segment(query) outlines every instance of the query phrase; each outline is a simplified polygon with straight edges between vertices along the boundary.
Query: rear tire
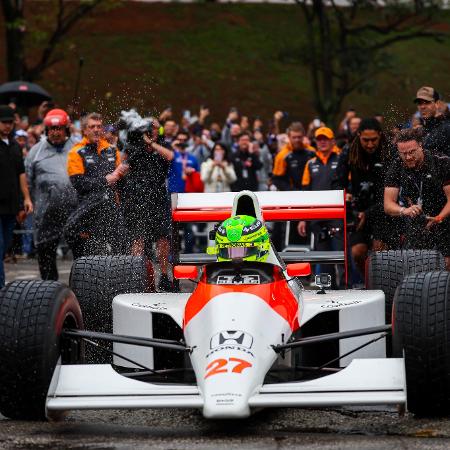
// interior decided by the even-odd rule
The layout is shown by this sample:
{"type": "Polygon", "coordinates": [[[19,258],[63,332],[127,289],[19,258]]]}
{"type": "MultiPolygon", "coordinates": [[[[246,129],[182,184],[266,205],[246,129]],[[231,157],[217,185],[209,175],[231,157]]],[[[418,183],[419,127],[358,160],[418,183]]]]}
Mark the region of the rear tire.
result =
{"type": "MultiPolygon", "coordinates": [[[[112,333],[112,301],[116,295],[130,293],[142,293],[155,292],[154,275],[152,263],[143,257],[119,255],[121,256],[90,256],[77,259],[73,264],[70,277],[70,285],[78,299],[83,315],[86,330],[99,332],[112,333]]],[[[109,363],[113,360],[106,352],[99,350],[94,350],[88,345],[86,353],[88,362],[109,363]]],[[[103,342],[101,345],[110,349],[113,347],[103,342]]]]}
{"type": "Polygon", "coordinates": [[[51,281],[15,281],[0,290],[0,412],[6,417],[23,420],[45,420],[45,406],[48,389],[60,355],[64,363],[75,363],[83,360],[83,345],[61,337],[61,333],[64,328],[83,329],[83,322],[80,307],[73,292],[62,283],[51,281]]]}
{"type": "Polygon", "coordinates": [[[450,411],[450,273],[446,271],[416,274],[406,277],[400,285],[395,295],[393,314],[393,354],[401,358],[404,352],[405,361],[408,410],[417,415],[424,416],[435,416],[448,415],[450,411]]]}
{"type": "Polygon", "coordinates": [[[385,295],[385,309],[386,323],[391,323],[392,307],[394,296],[396,289],[405,276],[416,273],[445,269],[445,260],[440,252],[432,250],[392,250],[388,251],[375,252],[370,255],[367,261],[366,280],[366,285],[367,289],[379,289],[383,291],[385,295]]]}

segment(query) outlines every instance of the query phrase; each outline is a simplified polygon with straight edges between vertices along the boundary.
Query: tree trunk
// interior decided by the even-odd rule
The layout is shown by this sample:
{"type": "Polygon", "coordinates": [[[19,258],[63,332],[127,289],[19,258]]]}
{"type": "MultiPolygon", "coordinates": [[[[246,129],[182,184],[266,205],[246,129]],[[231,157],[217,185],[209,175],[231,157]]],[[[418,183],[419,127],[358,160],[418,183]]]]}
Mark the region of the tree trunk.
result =
{"type": "Polygon", "coordinates": [[[5,20],[5,35],[6,49],[7,71],[7,77],[10,81],[23,79],[25,71],[24,31],[23,1],[14,2],[10,0],[2,0],[3,13],[5,20]]]}

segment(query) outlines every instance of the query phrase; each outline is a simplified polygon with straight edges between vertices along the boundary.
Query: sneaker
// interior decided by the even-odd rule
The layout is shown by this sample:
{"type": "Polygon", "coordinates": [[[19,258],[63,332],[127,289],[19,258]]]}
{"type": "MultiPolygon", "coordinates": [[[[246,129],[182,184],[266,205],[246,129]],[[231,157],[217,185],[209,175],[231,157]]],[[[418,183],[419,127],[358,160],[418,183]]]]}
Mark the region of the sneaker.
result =
{"type": "Polygon", "coordinates": [[[159,281],[158,285],[158,289],[159,291],[168,292],[172,292],[173,290],[173,285],[171,281],[169,279],[167,275],[163,274],[162,274],[159,281]]]}

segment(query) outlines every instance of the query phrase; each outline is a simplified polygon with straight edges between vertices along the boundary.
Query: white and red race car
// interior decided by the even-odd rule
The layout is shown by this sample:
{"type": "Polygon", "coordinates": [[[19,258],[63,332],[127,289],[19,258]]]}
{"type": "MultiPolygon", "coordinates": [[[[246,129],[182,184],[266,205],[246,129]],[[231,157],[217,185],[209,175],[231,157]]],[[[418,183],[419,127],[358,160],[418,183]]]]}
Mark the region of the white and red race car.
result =
{"type": "MultiPolygon", "coordinates": [[[[146,262],[132,257],[89,257],[75,263],[71,279],[72,290],[60,283],[40,281],[14,281],[0,291],[0,412],[7,417],[22,419],[57,418],[65,411],[88,409],[153,408],[197,408],[208,418],[236,418],[249,416],[253,410],[268,407],[313,407],[351,405],[399,405],[417,414],[448,414],[450,407],[450,274],[443,270],[443,257],[435,252],[411,251],[383,252],[370,256],[367,277],[372,290],[304,290],[300,277],[310,275],[310,262],[330,263],[345,262],[345,252],[311,252],[280,254],[271,248],[267,262],[216,262],[206,255],[182,255],[174,270],[175,278],[194,280],[196,287],[192,293],[164,293],[144,292],[152,289],[151,270],[146,262]],[[85,364],[84,348],[88,346],[113,357],[112,362],[91,352],[88,359],[95,364],[85,364]],[[393,302],[392,324],[389,315],[386,323],[385,296],[389,314],[393,302]],[[84,330],[83,314],[88,330],[84,330]]],[[[343,191],[303,192],[244,192],[239,193],[207,194],[181,194],[173,198],[173,217],[175,222],[220,221],[232,215],[245,214],[266,220],[345,219],[345,204],[343,191]]]]}

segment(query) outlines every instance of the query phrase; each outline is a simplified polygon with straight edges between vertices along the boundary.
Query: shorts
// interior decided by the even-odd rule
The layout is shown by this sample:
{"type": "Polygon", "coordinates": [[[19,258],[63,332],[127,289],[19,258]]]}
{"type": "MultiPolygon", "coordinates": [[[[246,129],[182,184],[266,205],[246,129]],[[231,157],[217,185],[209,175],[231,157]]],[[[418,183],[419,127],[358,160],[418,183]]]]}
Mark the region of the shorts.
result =
{"type": "Polygon", "coordinates": [[[360,230],[351,232],[349,236],[349,242],[351,246],[359,244],[366,244],[369,248],[374,240],[382,241],[392,249],[400,248],[401,236],[404,228],[402,218],[390,216],[387,215],[382,211],[378,209],[377,210],[373,210],[367,215],[365,224],[360,230]]]}

